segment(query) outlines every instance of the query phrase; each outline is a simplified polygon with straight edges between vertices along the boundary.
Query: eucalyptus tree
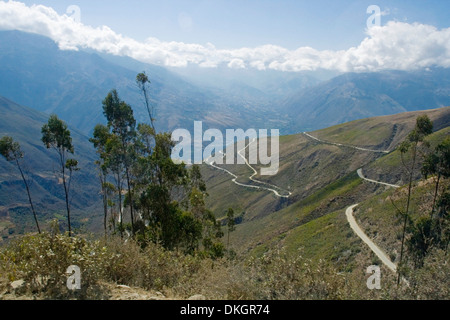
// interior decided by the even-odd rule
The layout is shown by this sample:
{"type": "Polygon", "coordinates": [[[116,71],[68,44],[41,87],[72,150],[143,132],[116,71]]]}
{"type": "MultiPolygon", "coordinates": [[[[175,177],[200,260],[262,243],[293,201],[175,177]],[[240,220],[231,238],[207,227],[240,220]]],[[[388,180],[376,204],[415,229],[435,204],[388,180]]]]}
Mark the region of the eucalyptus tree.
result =
{"type": "Polygon", "coordinates": [[[405,245],[405,239],[407,230],[408,222],[411,218],[410,213],[410,207],[413,181],[418,159],[418,148],[425,140],[425,138],[433,132],[433,124],[427,115],[417,117],[415,128],[410,133],[400,146],[399,149],[401,156],[402,163],[408,174],[408,190],[406,207],[404,211],[397,209],[397,210],[403,218],[402,238],[397,283],[398,285],[401,279],[402,267],[405,245]],[[409,153],[410,154],[411,160],[409,164],[405,161],[405,155],[409,153]]]}
{"type": "Polygon", "coordinates": [[[66,174],[66,170],[68,170],[70,174],[70,179],[71,181],[72,172],[76,170],[78,162],[76,160],[67,158],[69,154],[74,154],[74,147],[72,143],[71,133],[66,124],[55,115],[51,115],[48,121],[48,123],[43,126],[41,131],[42,135],[42,141],[47,149],[52,149],[56,151],[60,167],[65,196],[69,236],[71,236],[72,232],[71,228],[70,207],[69,195],[70,187],[67,183],[66,174]]]}
{"type": "Polygon", "coordinates": [[[143,72],[138,74],[136,78],[136,82],[139,88],[142,92],[144,99],[144,103],[148,112],[150,121],[150,124],[154,131],[156,131],[155,128],[154,121],[155,123],[155,109],[152,104],[151,106],[150,104],[149,89],[149,84],[151,83],[148,77],[145,72],[143,72]]]}
{"type": "Polygon", "coordinates": [[[435,175],[435,183],[433,199],[431,207],[430,214],[423,215],[411,224],[410,231],[410,236],[407,243],[412,255],[415,259],[416,267],[421,267],[425,258],[433,247],[440,248],[446,250],[448,245],[449,231],[448,197],[448,189],[446,188],[439,194],[440,185],[442,180],[450,177],[450,138],[446,137],[431,153],[427,155],[422,166],[422,173],[427,180],[430,175],[435,175]]]}
{"type": "Polygon", "coordinates": [[[108,94],[103,101],[103,113],[108,122],[108,127],[117,138],[120,144],[118,149],[114,146],[115,151],[120,157],[120,161],[124,168],[126,181],[127,181],[128,196],[131,201],[129,201],[132,230],[134,236],[134,229],[133,194],[131,175],[131,167],[134,160],[134,145],[136,138],[136,123],[131,106],[120,99],[116,90],[115,89],[108,93],[108,94]]]}
{"type": "Polygon", "coordinates": [[[436,207],[441,179],[450,177],[450,137],[448,137],[437,146],[433,152],[426,156],[425,160],[422,167],[422,173],[427,179],[429,175],[436,175],[435,188],[432,206],[430,216],[433,217],[436,207]]]}
{"type": "Polygon", "coordinates": [[[98,167],[102,198],[103,202],[104,216],[104,227],[105,239],[107,236],[107,222],[109,194],[111,193],[111,189],[108,183],[108,174],[109,170],[108,165],[109,155],[107,151],[107,144],[110,137],[109,129],[105,126],[100,124],[94,128],[93,137],[89,140],[94,146],[97,150],[97,154],[99,155],[99,159],[95,162],[98,167]]]}
{"type": "Polygon", "coordinates": [[[175,164],[171,159],[171,151],[174,144],[171,140],[170,134],[164,133],[155,135],[155,145],[151,153],[147,156],[141,159],[141,164],[147,181],[146,186],[141,195],[141,201],[146,211],[151,215],[146,217],[150,222],[152,228],[157,229],[157,236],[165,248],[172,249],[176,247],[182,235],[180,221],[182,215],[182,211],[177,202],[173,201],[172,197],[174,188],[186,185],[188,174],[184,165],[180,164],[175,164]]]}
{"type": "MultiPolygon", "coordinates": [[[[107,120],[107,126],[98,125],[94,131],[93,142],[107,171],[116,177],[117,185],[116,190],[119,196],[119,207],[122,208],[122,187],[121,180],[126,179],[128,192],[124,198],[123,203],[130,206],[130,212],[133,236],[143,240],[143,246],[148,240],[159,243],[167,249],[182,249],[189,254],[198,251],[201,239],[203,242],[204,252],[215,257],[223,256],[224,246],[217,240],[223,236],[220,224],[205,204],[206,186],[201,176],[199,167],[195,166],[190,170],[183,164],[174,163],[171,157],[174,144],[169,133],[156,133],[154,122],[154,110],[150,104],[148,86],[150,82],[144,72],[137,76],[136,81],[144,96],[145,103],[150,119],[150,124],[141,123],[137,127],[131,106],[120,99],[116,90],[111,90],[103,101],[103,113],[107,120]],[[135,219],[140,212],[141,219],[135,219]]],[[[123,227],[121,218],[121,235],[123,227]]]]}
{"type": "Polygon", "coordinates": [[[192,213],[195,219],[197,219],[202,225],[202,236],[203,251],[214,257],[218,257],[223,255],[223,247],[219,240],[224,235],[221,229],[221,225],[214,215],[212,211],[207,208],[206,201],[208,195],[205,181],[203,179],[199,165],[193,164],[189,171],[189,184],[188,188],[189,198],[189,209],[192,213]]]}
{"type": "Polygon", "coordinates": [[[29,202],[34,218],[38,232],[41,233],[40,227],[38,221],[37,216],[32,200],[28,181],[25,177],[20,162],[23,159],[24,155],[18,142],[14,141],[12,137],[6,136],[0,139],[0,154],[8,161],[14,163],[17,167],[20,173],[26,189],[29,202]]]}

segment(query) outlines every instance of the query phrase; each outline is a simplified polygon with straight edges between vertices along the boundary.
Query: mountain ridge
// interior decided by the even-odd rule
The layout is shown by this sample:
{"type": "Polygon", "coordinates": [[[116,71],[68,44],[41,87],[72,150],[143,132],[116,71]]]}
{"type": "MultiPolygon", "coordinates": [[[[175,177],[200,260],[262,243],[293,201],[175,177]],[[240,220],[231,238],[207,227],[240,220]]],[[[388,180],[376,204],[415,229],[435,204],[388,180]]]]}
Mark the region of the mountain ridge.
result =
{"type": "MultiPolygon", "coordinates": [[[[89,134],[97,123],[104,123],[102,112],[102,101],[111,89],[117,89],[121,98],[132,106],[138,121],[148,122],[148,115],[141,95],[135,81],[137,72],[102,58],[99,53],[80,51],[61,51],[51,39],[42,36],[15,31],[0,31],[0,94],[20,104],[48,113],[54,113],[84,133],[89,134]]],[[[276,118],[267,106],[256,107],[241,97],[228,97],[194,85],[167,69],[155,66],[137,63],[150,71],[148,75],[150,79],[150,101],[156,108],[157,128],[164,131],[180,128],[190,129],[195,121],[204,121],[206,126],[222,129],[236,126],[244,128],[249,126],[264,127],[265,119],[269,117],[276,118]]]]}
{"type": "Polygon", "coordinates": [[[358,119],[424,109],[430,109],[450,105],[450,73],[449,69],[433,68],[427,70],[410,72],[400,71],[386,71],[375,73],[320,74],[322,72],[298,74],[266,71],[227,70],[223,77],[220,70],[195,70],[191,68],[176,71],[170,68],[147,64],[125,57],[113,56],[91,50],[61,51],[53,40],[42,36],[15,31],[0,31],[0,94],[18,103],[49,113],[53,112],[85,134],[89,134],[97,123],[104,123],[100,103],[111,89],[116,88],[120,96],[132,106],[138,121],[148,123],[148,116],[141,96],[135,82],[136,73],[147,70],[150,81],[150,101],[157,111],[157,128],[164,131],[180,128],[192,130],[194,121],[203,121],[205,127],[218,129],[239,128],[279,129],[282,135],[303,131],[311,131],[358,119]]]}
{"type": "Polygon", "coordinates": [[[450,69],[435,68],[430,70],[409,72],[403,71],[387,71],[376,73],[350,73],[338,76],[306,90],[301,90],[296,94],[284,100],[281,109],[292,118],[291,128],[298,127],[303,128],[303,131],[312,131],[329,127],[354,120],[377,116],[390,115],[403,112],[440,108],[450,105],[450,69]]]}

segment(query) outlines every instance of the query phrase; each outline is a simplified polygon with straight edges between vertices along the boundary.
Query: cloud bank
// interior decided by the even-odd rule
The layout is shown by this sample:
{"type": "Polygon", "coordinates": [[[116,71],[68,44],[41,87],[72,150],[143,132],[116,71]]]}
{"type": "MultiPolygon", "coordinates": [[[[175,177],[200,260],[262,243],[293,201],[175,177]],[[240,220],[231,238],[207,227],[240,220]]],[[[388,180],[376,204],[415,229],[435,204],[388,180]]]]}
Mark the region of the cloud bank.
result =
{"type": "Polygon", "coordinates": [[[356,47],[338,51],[324,50],[320,51],[309,47],[303,47],[293,50],[273,45],[265,45],[253,48],[242,48],[229,50],[219,49],[209,43],[205,45],[176,42],[163,42],[155,38],[149,38],[143,43],[117,33],[106,26],[95,28],[85,25],[66,15],[60,15],[52,8],[41,5],[27,6],[20,2],[13,1],[5,2],[0,0],[0,30],[18,30],[47,36],[56,42],[62,50],[78,50],[84,47],[111,54],[130,57],[143,62],[175,67],[181,67],[193,64],[208,68],[224,65],[230,68],[254,68],[259,70],[300,71],[323,69],[345,72],[366,72],[390,69],[399,70],[411,70],[436,66],[448,68],[450,64],[450,28],[440,30],[433,26],[416,23],[411,24],[407,23],[390,21],[385,26],[373,27],[366,31],[366,38],[356,47]]]}

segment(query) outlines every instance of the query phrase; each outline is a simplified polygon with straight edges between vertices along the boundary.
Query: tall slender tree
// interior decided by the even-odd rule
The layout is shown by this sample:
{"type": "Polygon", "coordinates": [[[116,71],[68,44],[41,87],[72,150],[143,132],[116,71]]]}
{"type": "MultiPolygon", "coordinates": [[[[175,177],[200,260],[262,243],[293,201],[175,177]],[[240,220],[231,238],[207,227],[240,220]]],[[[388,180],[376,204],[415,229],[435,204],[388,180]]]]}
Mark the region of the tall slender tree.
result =
{"type": "Polygon", "coordinates": [[[121,153],[122,151],[121,143],[119,137],[115,135],[111,135],[107,142],[106,148],[107,156],[106,167],[113,173],[116,184],[116,188],[118,196],[119,216],[119,231],[122,238],[123,236],[124,229],[123,220],[123,194],[124,184],[123,180],[124,170],[123,158],[121,153]]]}
{"type": "Polygon", "coordinates": [[[112,90],[103,101],[103,112],[108,122],[108,126],[116,137],[117,136],[120,142],[120,150],[121,161],[124,167],[125,172],[125,176],[127,183],[128,195],[130,210],[132,232],[133,236],[135,231],[134,224],[134,216],[133,193],[131,174],[131,168],[134,155],[134,144],[136,136],[136,123],[131,106],[120,99],[116,90],[112,90]]]}
{"type": "MultiPolygon", "coordinates": [[[[119,206],[122,211],[122,181],[126,180],[128,192],[125,197],[123,203],[130,206],[132,233],[144,246],[148,240],[159,243],[168,249],[181,249],[189,253],[197,251],[203,239],[203,252],[213,257],[223,257],[224,247],[220,240],[223,236],[220,224],[211,211],[205,206],[206,188],[198,166],[193,166],[192,170],[188,170],[185,164],[177,164],[172,161],[171,156],[174,145],[170,133],[156,133],[154,122],[154,110],[150,104],[148,89],[149,80],[145,73],[137,75],[136,81],[144,96],[145,103],[150,119],[150,124],[138,124],[137,129],[132,108],[120,99],[116,90],[111,90],[103,101],[103,112],[108,122],[107,127],[99,125],[94,131],[94,137],[91,141],[97,149],[108,171],[113,174],[117,182],[117,188],[113,188],[119,195],[119,206]],[[101,136],[108,137],[102,140],[101,136]]],[[[120,230],[122,236],[123,226],[121,213],[120,230]]]]}
{"type": "Polygon", "coordinates": [[[435,175],[436,178],[435,183],[435,188],[432,206],[430,215],[432,219],[436,209],[436,202],[437,202],[440,184],[442,178],[450,178],[450,137],[448,137],[437,146],[433,152],[426,156],[425,160],[422,167],[422,173],[425,177],[427,179],[429,175],[435,175]]]}
{"type": "Polygon", "coordinates": [[[427,155],[422,167],[422,173],[427,180],[429,175],[435,175],[435,183],[433,199],[431,207],[430,214],[421,216],[415,221],[411,223],[410,232],[410,237],[407,242],[408,248],[415,260],[416,267],[422,267],[424,259],[434,246],[446,250],[448,242],[448,232],[449,218],[447,205],[448,203],[448,189],[444,188],[443,192],[439,196],[440,186],[441,182],[450,177],[450,138],[447,137],[436,147],[434,151],[427,155]]]}
{"type": "Polygon", "coordinates": [[[109,157],[107,150],[107,144],[110,137],[109,129],[105,126],[100,124],[94,128],[93,137],[89,140],[94,146],[97,150],[97,154],[99,155],[99,159],[95,162],[98,167],[99,177],[101,187],[101,191],[103,203],[104,215],[104,227],[105,239],[107,236],[107,225],[108,203],[108,197],[109,193],[107,190],[108,163],[109,157]]]}
{"type": "Polygon", "coordinates": [[[70,176],[76,165],[76,161],[73,159],[68,159],[68,154],[74,154],[74,147],[72,143],[71,133],[66,124],[55,115],[51,115],[47,123],[42,128],[42,141],[47,149],[54,149],[58,155],[59,164],[61,169],[61,174],[64,188],[67,216],[69,236],[72,236],[70,212],[70,202],[69,197],[70,185],[68,185],[66,175],[66,170],[69,170],[70,176]]]}
{"type": "Polygon", "coordinates": [[[148,112],[151,126],[156,133],[154,121],[155,123],[155,108],[150,104],[149,89],[149,84],[151,83],[148,77],[145,72],[143,72],[138,74],[136,78],[136,82],[144,97],[144,103],[148,112]]]}
{"type": "Polygon", "coordinates": [[[425,138],[433,132],[433,124],[427,115],[424,115],[417,118],[415,127],[401,145],[399,149],[401,153],[401,157],[403,165],[407,172],[408,176],[408,193],[406,207],[404,211],[405,212],[398,210],[403,218],[402,236],[400,258],[398,272],[397,284],[400,284],[404,254],[405,244],[405,239],[407,230],[408,222],[410,219],[410,208],[412,188],[415,174],[418,157],[418,149],[420,144],[424,142],[425,138]],[[405,162],[405,156],[409,151],[411,156],[411,161],[409,165],[405,162]]]}
{"type": "Polygon", "coordinates": [[[23,160],[24,155],[18,142],[14,141],[12,137],[6,136],[0,139],[0,154],[5,157],[7,161],[15,163],[21,175],[23,181],[26,188],[27,193],[29,202],[34,218],[38,232],[41,233],[40,227],[38,221],[37,216],[32,200],[28,181],[25,177],[20,162],[22,158],[23,160]]]}

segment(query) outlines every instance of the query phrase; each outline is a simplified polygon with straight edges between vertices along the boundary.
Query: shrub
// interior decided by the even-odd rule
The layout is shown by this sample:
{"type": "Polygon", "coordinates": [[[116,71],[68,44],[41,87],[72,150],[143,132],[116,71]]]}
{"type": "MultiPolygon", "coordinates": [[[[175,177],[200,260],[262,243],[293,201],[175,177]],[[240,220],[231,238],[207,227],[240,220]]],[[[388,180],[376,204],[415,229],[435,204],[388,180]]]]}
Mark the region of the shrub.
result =
{"type": "Polygon", "coordinates": [[[260,257],[243,258],[238,256],[217,259],[213,259],[201,254],[194,256],[185,254],[180,251],[169,251],[159,245],[149,242],[143,248],[141,243],[129,239],[124,241],[119,238],[111,237],[107,242],[91,240],[53,233],[44,233],[40,235],[28,235],[16,240],[0,252],[0,274],[6,276],[10,282],[21,279],[25,280],[29,293],[38,294],[43,298],[66,299],[75,298],[79,299],[108,298],[107,283],[113,283],[161,291],[170,297],[187,298],[195,294],[202,294],[209,299],[246,300],[269,300],[278,299],[289,300],[308,299],[321,300],[362,299],[449,299],[448,278],[449,270],[447,257],[443,251],[435,251],[426,258],[423,268],[405,274],[411,286],[396,287],[395,274],[388,273],[383,274],[382,290],[368,290],[366,286],[367,274],[362,271],[340,273],[330,262],[322,260],[314,261],[303,257],[300,250],[297,254],[289,254],[284,250],[271,249],[260,257]],[[80,267],[82,275],[82,290],[73,292],[68,290],[66,286],[67,277],[66,270],[69,265],[76,265],[80,267]]]}
{"type": "Polygon", "coordinates": [[[130,240],[124,242],[116,238],[109,241],[106,246],[108,253],[108,260],[105,266],[105,278],[114,282],[127,285],[159,290],[169,287],[184,281],[194,273],[198,271],[201,259],[175,251],[169,251],[158,245],[150,242],[143,249],[137,242],[130,240]]]}
{"type": "Polygon", "coordinates": [[[0,266],[10,282],[21,278],[26,282],[28,291],[35,294],[44,293],[47,298],[98,298],[102,293],[98,282],[102,277],[106,254],[106,248],[101,246],[98,241],[88,241],[82,238],[59,234],[44,233],[36,235],[26,235],[14,241],[4,250],[0,254],[0,266]],[[71,291],[67,289],[67,268],[72,265],[77,265],[81,271],[82,288],[78,291],[71,291]]]}

